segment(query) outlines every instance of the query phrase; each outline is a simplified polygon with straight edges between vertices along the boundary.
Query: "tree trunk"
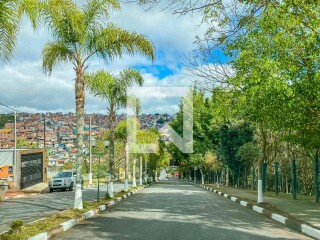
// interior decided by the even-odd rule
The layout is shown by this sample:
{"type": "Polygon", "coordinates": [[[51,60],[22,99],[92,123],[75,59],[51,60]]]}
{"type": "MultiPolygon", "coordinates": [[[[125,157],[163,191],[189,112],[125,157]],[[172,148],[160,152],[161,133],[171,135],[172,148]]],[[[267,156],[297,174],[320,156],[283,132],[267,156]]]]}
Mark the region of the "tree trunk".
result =
{"type": "Polygon", "coordinates": [[[133,174],[132,172],[133,177],[132,178],[133,182],[133,186],[136,187],[136,158],[133,158],[133,164],[132,168],[133,174]]]}
{"type": "Polygon", "coordinates": [[[145,175],[144,179],[147,183],[147,161],[145,158],[145,168],[144,175],[145,175]]]}
{"type": "Polygon", "coordinates": [[[128,191],[128,181],[129,165],[129,147],[127,142],[125,145],[125,183],[124,190],[127,191],[128,191]]]}
{"type": "Polygon", "coordinates": [[[319,203],[319,177],[318,179],[319,171],[319,162],[318,155],[319,149],[317,149],[315,153],[314,160],[314,180],[315,196],[315,202],[318,203],[319,203]]]}
{"type": "Polygon", "coordinates": [[[292,172],[292,196],[295,201],[297,198],[297,182],[296,167],[296,161],[293,157],[292,162],[292,170],[291,168],[292,172]]]}
{"type": "Polygon", "coordinates": [[[140,164],[139,173],[139,177],[140,185],[142,185],[142,172],[143,170],[142,167],[143,169],[142,165],[143,167],[142,162],[142,158],[140,155],[140,164]]]}
{"type": "Polygon", "coordinates": [[[76,183],[75,192],[74,209],[83,209],[82,193],[81,186],[82,179],[81,175],[82,169],[82,149],[83,145],[84,123],[84,113],[85,91],[85,85],[83,75],[84,77],[84,70],[82,65],[78,64],[76,71],[75,91],[76,111],[76,124],[77,130],[76,147],[77,151],[76,170],[76,183]]]}
{"type": "Polygon", "coordinates": [[[203,186],[204,183],[204,178],[202,170],[200,170],[201,178],[201,182],[203,186]]]}
{"type": "Polygon", "coordinates": [[[258,170],[258,203],[262,203],[263,201],[263,189],[262,178],[262,169],[263,165],[266,161],[267,157],[267,137],[266,130],[262,127],[264,126],[260,126],[262,141],[262,158],[260,158],[258,170]]]}

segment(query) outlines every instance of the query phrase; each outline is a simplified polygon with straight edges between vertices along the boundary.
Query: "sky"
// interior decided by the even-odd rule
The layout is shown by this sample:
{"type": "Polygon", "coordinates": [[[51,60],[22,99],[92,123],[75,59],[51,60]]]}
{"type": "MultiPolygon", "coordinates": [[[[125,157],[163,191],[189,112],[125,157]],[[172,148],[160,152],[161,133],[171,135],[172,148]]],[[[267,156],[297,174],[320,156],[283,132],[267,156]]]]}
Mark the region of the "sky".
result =
{"type": "MultiPolygon", "coordinates": [[[[121,11],[111,13],[110,21],[127,30],[134,31],[146,35],[154,44],[156,48],[156,58],[153,63],[147,58],[140,55],[130,56],[125,56],[121,59],[116,59],[112,62],[95,59],[89,62],[89,72],[102,69],[116,73],[126,68],[131,67],[139,70],[143,75],[146,87],[187,87],[192,85],[192,79],[183,63],[184,56],[190,54],[196,47],[194,43],[196,35],[200,36],[206,31],[205,27],[201,22],[201,16],[180,16],[174,15],[169,11],[162,11],[158,7],[146,12],[142,7],[135,4],[126,4],[121,6],[121,11]]],[[[62,112],[66,113],[75,111],[74,86],[75,74],[71,64],[60,64],[55,67],[50,77],[43,73],[41,54],[44,44],[50,40],[50,36],[45,28],[40,28],[35,34],[27,20],[23,20],[19,35],[14,57],[9,64],[0,63],[0,82],[1,88],[0,103],[16,108],[18,111],[34,113],[39,112],[62,112]]],[[[172,114],[177,113],[180,97],[160,97],[142,98],[142,113],[167,113],[172,114]]],[[[86,113],[101,113],[106,114],[107,105],[106,101],[87,92],[85,106],[86,113]]]]}

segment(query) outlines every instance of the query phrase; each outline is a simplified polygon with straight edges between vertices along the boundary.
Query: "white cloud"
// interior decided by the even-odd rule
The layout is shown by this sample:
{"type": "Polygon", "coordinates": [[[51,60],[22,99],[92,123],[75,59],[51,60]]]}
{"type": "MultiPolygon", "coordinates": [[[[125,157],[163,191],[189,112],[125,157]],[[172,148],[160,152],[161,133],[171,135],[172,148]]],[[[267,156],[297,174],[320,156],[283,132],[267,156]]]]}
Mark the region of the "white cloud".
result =
{"type": "MultiPolygon", "coordinates": [[[[118,72],[125,68],[132,66],[141,66],[146,82],[144,86],[189,86],[191,82],[182,66],[182,56],[194,48],[193,43],[195,35],[204,33],[204,28],[198,26],[200,18],[193,19],[188,17],[177,18],[168,11],[160,11],[156,9],[146,12],[135,4],[122,5],[122,11],[114,13],[110,20],[123,28],[145,34],[153,41],[157,49],[157,58],[154,64],[148,59],[142,56],[125,56],[121,59],[116,59],[112,62],[106,62],[95,59],[89,62],[88,72],[103,68],[114,72],[118,72]],[[161,79],[157,76],[163,68],[168,68],[172,70],[172,74],[161,79]]],[[[47,77],[43,72],[41,54],[44,45],[50,38],[45,28],[40,28],[35,34],[29,22],[24,21],[19,35],[14,59],[7,66],[0,62],[0,83],[1,89],[0,102],[8,105],[17,107],[19,111],[38,112],[50,111],[55,112],[65,112],[74,111],[75,106],[74,93],[74,70],[70,64],[61,64],[55,67],[51,77],[47,77]]],[[[143,104],[143,112],[164,112],[173,113],[178,110],[179,99],[171,99],[152,99],[143,104]]],[[[106,104],[100,99],[87,94],[86,99],[86,106],[87,112],[106,112],[106,104]]]]}

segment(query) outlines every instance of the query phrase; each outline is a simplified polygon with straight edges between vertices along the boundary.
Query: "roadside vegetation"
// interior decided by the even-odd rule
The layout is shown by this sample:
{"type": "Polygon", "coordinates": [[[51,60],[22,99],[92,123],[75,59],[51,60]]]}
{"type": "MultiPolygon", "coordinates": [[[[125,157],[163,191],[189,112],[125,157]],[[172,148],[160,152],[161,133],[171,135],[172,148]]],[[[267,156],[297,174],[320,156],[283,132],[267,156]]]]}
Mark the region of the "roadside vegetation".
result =
{"type": "MultiPolygon", "coordinates": [[[[187,61],[194,76],[198,78],[193,89],[194,119],[194,154],[183,154],[172,146],[172,153],[184,177],[194,177],[194,167],[197,166],[196,176],[199,181],[218,182],[231,186],[256,189],[258,180],[262,180],[262,190],[287,193],[295,200],[299,195],[314,196],[314,201],[319,203],[319,155],[320,143],[319,134],[320,128],[319,121],[320,107],[319,40],[317,30],[320,23],[319,4],[315,1],[308,2],[300,0],[294,1],[223,1],[188,4],[188,1],[169,1],[170,7],[177,14],[199,13],[203,15],[204,22],[209,25],[206,34],[197,38],[198,50],[187,61]]],[[[182,117],[181,108],[176,119],[172,124],[175,130],[181,133],[182,117]]],[[[159,1],[147,1],[142,4],[155,4],[159,1]]]]}
{"type": "Polygon", "coordinates": [[[116,193],[113,199],[107,196],[104,198],[100,198],[100,200],[91,202],[85,201],[83,203],[83,209],[82,210],[71,208],[43,219],[34,222],[29,224],[24,224],[22,220],[16,220],[12,222],[9,231],[0,235],[0,240],[15,240],[17,239],[22,240],[26,240],[34,236],[43,232],[47,232],[57,228],[63,223],[71,219],[79,219],[84,218],[83,215],[86,212],[92,210],[96,210],[102,205],[107,205],[111,200],[116,199],[136,189],[136,187],[130,187],[128,191],[123,191],[116,193]]]}

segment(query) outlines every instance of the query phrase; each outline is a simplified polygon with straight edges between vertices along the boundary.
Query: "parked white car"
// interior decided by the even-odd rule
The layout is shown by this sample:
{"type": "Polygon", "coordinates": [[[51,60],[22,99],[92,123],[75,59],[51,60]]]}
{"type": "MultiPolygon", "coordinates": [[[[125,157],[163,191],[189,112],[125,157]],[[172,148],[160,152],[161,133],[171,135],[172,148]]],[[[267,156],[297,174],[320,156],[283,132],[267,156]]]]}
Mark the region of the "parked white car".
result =
{"type": "MultiPolygon", "coordinates": [[[[64,190],[68,189],[72,192],[76,183],[76,171],[74,170],[65,170],[67,171],[62,171],[57,173],[48,183],[49,188],[50,192],[51,192],[56,189],[60,189],[64,191],[64,190]]],[[[81,182],[83,189],[83,179],[81,182]]]]}

